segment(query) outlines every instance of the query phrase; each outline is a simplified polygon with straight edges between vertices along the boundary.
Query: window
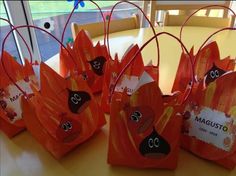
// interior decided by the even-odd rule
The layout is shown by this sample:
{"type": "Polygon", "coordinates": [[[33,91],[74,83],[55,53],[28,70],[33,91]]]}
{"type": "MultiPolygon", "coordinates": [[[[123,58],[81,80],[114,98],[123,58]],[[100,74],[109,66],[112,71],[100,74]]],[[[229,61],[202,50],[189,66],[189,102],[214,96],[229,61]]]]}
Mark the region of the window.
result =
{"type": "MultiPolygon", "coordinates": [[[[20,59],[17,47],[16,48],[15,40],[12,34],[8,37],[8,38],[6,42],[4,50],[11,54],[12,56],[16,58],[19,63],[20,61],[20,59]]],[[[6,22],[2,20],[0,20],[0,49],[2,49],[2,44],[3,40],[7,34],[11,29],[9,24],[6,22]]],[[[3,18],[8,19],[8,18],[3,1],[0,1],[0,17],[3,18]]],[[[0,52],[1,54],[1,50],[0,52]]]]}
{"type": "MultiPolygon", "coordinates": [[[[65,23],[74,6],[74,4],[79,1],[66,0],[62,1],[29,1],[32,17],[34,25],[45,28],[60,40],[62,34],[65,23]]],[[[102,21],[101,15],[99,11],[96,6],[92,3],[88,1],[85,1],[81,3],[83,4],[79,4],[78,9],[74,13],[71,19],[69,24],[72,22],[76,22],[80,24],[91,23],[95,22],[102,21]]],[[[36,34],[41,55],[42,61],[45,61],[56,54],[59,50],[59,44],[53,39],[51,37],[40,31],[36,30],[36,34]]],[[[112,19],[124,18],[129,16],[137,10],[132,6],[128,5],[125,3],[118,6],[117,7],[112,19]]],[[[103,13],[109,15],[109,11],[114,4],[119,1],[94,1],[99,5],[103,11],[103,13]]],[[[64,40],[64,44],[68,43],[73,41],[71,32],[70,25],[68,25],[65,33],[64,40]]]]}
{"type": "MultiPolygon", "coordinates": [[[[78,2],[78,0],[69,0],[51,1],[43,0],[37,1],[33,0],[25,1],[10,1],[4,0],[8,12],[11,18],[12,23],[16,25],[24,25],[26,24],[33,25],[44,28],[59,39],[61,39],[62,32],[65,24],[74,6],[74,4],[78,2]]],[[[51,37],[45,33],[41,31],[36,29],[29,28],[20,30],[25,39],[31,48],[34,59],[39,60],[41,59],[44,62],[59,52],[59,44],[51,37]]],[[[100,13],[95,5],[89,1],[86,0],[81,3],[72,16],[69,23],[73,22],[80,23],[80,24],[97,22],[103,20],[100,13]]],[[[121,3],[121,4],[117,6],[113,14],[112,18],[115,19],[123,18],[131,16],[133,13],[137,13],[137,8],[129,4],[125,3],[121,3]]],[[[108,17],[111,7],[119,1],[95,1],[101,8],[105,17],[108,17]]],[[[21,56],[28,58],[29,56],[28,52],[24,44],[21,40],[18,35],[15,35],[16,40],[21,56]]],[[[64,45],[68,42],[73,42],[70,25],[68,25],[65,32],[64,41],[64,45]]],[[[141,1],[134,1],[137,5],[141,6],[143,2],[141,1]]],[[[4,35],[4,32],[1,32],[1,40],[4,35]]],[[[1,13],[3,12],[2,8],[5,5],[1,5],[1,13]]],[[[15,43],[13,37],[10,41],[15,43]]],[[[10,31],[9,26],[5,31],[10,31]]],[[[8,41],[9,46],[13,46],[8,41]]],[[[13,48],[11,47],[9,49],[13,50],[13,48]]]]}

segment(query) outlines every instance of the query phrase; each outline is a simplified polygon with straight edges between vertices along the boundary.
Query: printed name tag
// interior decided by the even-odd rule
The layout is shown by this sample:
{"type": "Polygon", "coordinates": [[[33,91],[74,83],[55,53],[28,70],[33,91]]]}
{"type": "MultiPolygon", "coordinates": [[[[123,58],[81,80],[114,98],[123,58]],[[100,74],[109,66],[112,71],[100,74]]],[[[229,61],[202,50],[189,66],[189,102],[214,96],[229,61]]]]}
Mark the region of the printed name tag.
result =
{"type": "Polygon", "coordinates": [[[185,123],[189,123],[188,135],[191,136],[195,137],[200,140],[213,145],[225,151],[229,152],[231,149],[234,143],[235,135],[230,128],[229,125],[230,124],[234,123],[233,119],[225,116],[225,113],[205,107],[203,107],[199,113],[197,113],[193,111],[190,112],[190,117],[189,119],[185,121],[185,123]]]}

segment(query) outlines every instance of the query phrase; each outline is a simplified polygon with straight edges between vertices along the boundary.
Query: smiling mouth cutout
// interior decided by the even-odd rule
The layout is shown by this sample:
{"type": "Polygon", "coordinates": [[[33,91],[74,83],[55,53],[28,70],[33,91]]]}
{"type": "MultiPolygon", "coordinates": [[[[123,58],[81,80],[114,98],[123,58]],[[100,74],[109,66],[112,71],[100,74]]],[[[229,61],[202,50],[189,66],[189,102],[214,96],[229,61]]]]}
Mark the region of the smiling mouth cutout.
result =
{"type": "Polygon", "coordinates": [[[83,91],[74,91],[68,90],[69,92],[68,101],[68,105],[71,112],[74,113],[78,114],[82,112],[84,110],[89,106],[89,103],[91,99],[90,95],[87,92],[83,91]]]}
{"type": "Polygon", "coordinates": [[[152,133],[145,138],[140,144],[139,146],[139,150],[142,155],[146,157],[155,158],[163,158],[169,154],[171,150],[170,146],[166,140],[156,132],[155,128],[154,127],[152,133]]]}
{"type": "Polygon", "coordinates": [[[105,57],[101,56],[96,57],[94,60],[89,61],[90,64],[94,73],[100,76],[101,76],[105,73],[103,73],[103,68],[106,61],[105,57]]]}

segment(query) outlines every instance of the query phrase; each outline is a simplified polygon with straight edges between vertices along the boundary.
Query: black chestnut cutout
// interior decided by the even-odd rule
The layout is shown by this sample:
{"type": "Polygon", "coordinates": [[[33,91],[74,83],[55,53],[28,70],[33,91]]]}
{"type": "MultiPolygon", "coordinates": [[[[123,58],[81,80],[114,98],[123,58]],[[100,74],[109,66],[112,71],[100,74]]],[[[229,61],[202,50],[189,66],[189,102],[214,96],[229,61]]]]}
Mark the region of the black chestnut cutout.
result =
{"type": "Polygon", "coordinates": [[[139,146],[139,150],[142,155],[146,157],[150,157],[157,158],[163,157],[169,154],[171,150],[170,146],[166,140],[156,132],[155,128],[153,126],[153,130],[152,133],[148,136],[141,142],[139,146]]]}
{"type": "Polygon", "coordinates": [[[205,79],[205,84],[207,85],[209,84],[221,76],[226,73],[226,71],[222,69],[221,69],[214,64],[213,64],[212,68],[205,74],[206,78],[205,79]]]}
{"type": "Polygon", "coordinates": [[[68,104],[69,108],[72,113],[77,113],[77,114],[81,112],[83,110],[88,106],[88,103],[91,99],[90,95],[87,92],[83,91],[72,91],[68,89],[69,93],[68,100],[68,104]]]}
{"type": "Polygon", "coordinates": [[[105,57],[101,56],[96,57],[94,60],[89,61],[90,65],[91,65],[92,69],[94,72],[96,74],[100,76],[104,75],[103,74],[103,68],[106,61],[105,57]]]}

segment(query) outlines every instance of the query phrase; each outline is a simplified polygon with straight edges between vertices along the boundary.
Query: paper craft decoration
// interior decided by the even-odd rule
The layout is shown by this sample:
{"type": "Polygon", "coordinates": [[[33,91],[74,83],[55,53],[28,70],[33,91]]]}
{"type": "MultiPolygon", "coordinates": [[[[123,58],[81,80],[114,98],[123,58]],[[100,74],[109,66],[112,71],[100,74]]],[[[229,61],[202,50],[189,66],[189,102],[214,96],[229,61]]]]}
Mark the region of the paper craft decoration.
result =
{"type": "MultiPolygon", "coordinates": [[[[124,67],[130,60],[129,60],[139,49],[138,45],[131,45],[125,53],[121,60],[118,59],[118,55],[116,53],[115,58],[116,59],[110,59],[107,63],[105,71],[104,81],[101,100],[101,105],[104,112],[109,113],[110,109],[110,101],[109,103],[110,92],[113,87],[114,82],[116,79],[118,75],[124,67]]],[[[116,86],[116,91],[117,91],[123,92],[126,86],[128,94],[132,94],[134,90],[135,86],[140,78],[140,77],[144,70],[155,80],[158,81],[158,68],[154,66],[150,65],[151,66],[144,66],[144,64],[141,55],[138,55],[136,61],[135,59],[134,64],[131,65],[129,69],[127,69],[124,75],[120,84],[116,86]]]]}
{"type": "MultiPolygon", "coordinates": [[[[205,159],[207,159],[217,163],[229,169],[233,169],[236,164],[236,144],[235,139],[236,135],[235,130],[235,115],[234,111],[235,107],[234,95],[235,89],[235,84],[236,75],[234,71],[235,64],[235,60],[228,57],[221,60],[220,58],[219,49],[216,42],[211,42],[201,49],[198,55],[196,55],[194,60],[195,62],[194,66],[196,82],[188,101],[187,101],[183,115],[184,120],[182,128],[182,137],[181,139],[182,147],[205,159]]],[[[182,54],[173,89],[173,91],[184,87],[180,84],[185,84],[188,78],[182,79],[184,75],[183,71],[187,72],[186,69],[188,65],[186,60],[188,56],[182,54]]],[[[191,52],[193,56],[193,48],[191,52]]]]}
{"type": "Polygon", "coordinates": [[[23,115],[27,129],[55,158],[59,159],[78,145],[87,140],[105,124],[105,118],[93,96],[86,82],[81,75],[72,75],[66,79],[63,78],[48,66],[42,62],[40,65],[40,78],[41,88],[40,90],[33,86],[32,87],[34,96],[29,99],[22,98],[23,115]]]}
{"type": "Polygon", "coordinates": [[[72,48],[68,47],[67,48],[75,58],[74,61],[70,59],[68,53],[63,49],[61,50],[60,57],[60,74],[64,77],[66,77],[74,72],[76,72],[81,75],[83,75],[84,78],[87,82],[93,93],[100,92],[101,92],[102,88],[104,75],[105,73],[105,69],[106,63],[108,59],[108,53],[105,45],[102,45],[98,42],[96,46],[93,46],[93,43],[84,30],[81,30],[78,34],[75,40],[72,48]]]}
{"type": "MultiPolygon", "coordinates": [[[[112,165],[119,165],[140,168],[155,168],[176,169],[177,163],[180,140],[180,133],[182,122],[182,118],[180,113],[182,110],[181,102],[186,91],[181,92],[177,92],[171,95],[163,95],[155,79],[145,71],[144,67],[140,67],[142,61],[142,57],[140,53],[144,47],[140,51],[136,45],[127,52],[124,58],[127,57],[129,62],[122,70],[117,77],[113,86],[111,93],[113,93],[111,99],[109,144],[108,153],[108,163],[112,165]],[[132,78],[136,74],[138,78],[132,78]],[[135,55],[131,53],[135,51],[135,55]],[[119,88],[123,86],[123,90],[119,88]]],[[[145,46],[155,38],[164,33],[160,33],[151,38],[144,46],[145,46]]],[[[180,42],[177,38],[170,34],[167,34],[175,38],[180,42]]],[[[115,64],[116,67],[119,64],[115,64]]],[[[188,55],[190,57],[189,52],[188,55]]]]}
{"type": "Polygon", "coordinates": [[[22,116],[22,109],[20,105],[20,100],[22,95],[23,95],[21,91],[17,89],[17,88],[9,77],[10,76],[13,80],[15,82],[24,89],[25,93],[30,96],[32,93],[30,86],[31,83],[37,85],[37,81],[33,69],[26,67],[30,64],[26,59],[25,62],[26,66],[21,65],[8,53],[5,50],[2,55],[2,62],[0,62],[0,76],[1,74],[0,81],[0,128],[8,137],[12,137],[20,132],[25,129],[25,125],[22,116]],[[6,70],[7,70],[9,75],[7,75],[6,70]],[[4,65],[5,69],[3,67],[3,61],[4,65]]]}

